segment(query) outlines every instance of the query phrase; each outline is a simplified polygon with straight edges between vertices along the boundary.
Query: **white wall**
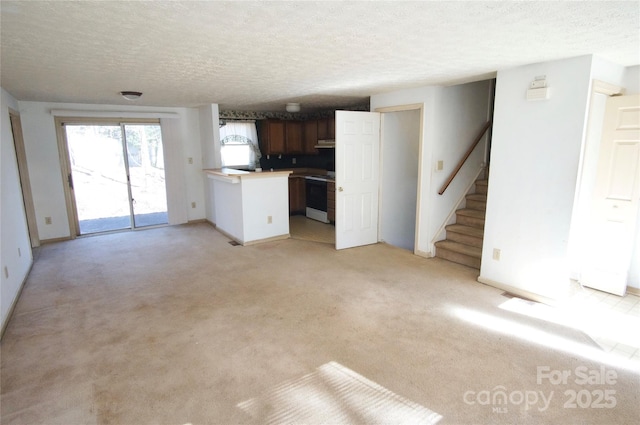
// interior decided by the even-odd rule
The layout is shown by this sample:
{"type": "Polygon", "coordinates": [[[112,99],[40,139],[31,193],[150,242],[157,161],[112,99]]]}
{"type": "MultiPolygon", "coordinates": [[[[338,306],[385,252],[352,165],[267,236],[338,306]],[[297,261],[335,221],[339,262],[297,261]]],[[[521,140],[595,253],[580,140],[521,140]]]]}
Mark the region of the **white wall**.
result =
{"type": "Polygon", "coordinates": [[[420,123],[421,116],[420,110],[414,110],[384,113],[382,119],[382,146],[380,206],[380,240],[392,245],[413,251],[415,247],[417,194],[419,171],[420,123]]]}
{"type": "MultiPolygon", "coordinates": [[[[640,211],[639,209],[636,224],[636,229],[635,246],[633,254],[628,277],[628,286],[638,289],[640,289],[640,211]]],[[[625,68],[622,85],[625,89],[625,94],[640,94],[640,65],[637,66],[629,67],[625,68]]]]}
{"type": "Polygon", "coordinates": [[[204,184],[201,171],[202,157],[198,110],[191,108],[168,108],[113,105],[98,105],[28,102],[21,102],[19,104],[34,201],[38,229],[41,240],[65,238],[70,236],[61,170],[54,121],[51,110],[56,109],[81,111],[85,113],[93,111],[98,115],[102,112],[116,111],[130,113],[142,112],[171,113],[177,114],[177,118],[165,119],[171,121],[170,128],[163,127],[163,138],[168,138],[170,159],[174,163],[173,167],[180,176],[181,183],[177,184],[167,181],[168,190],[183,191],[178,197],[169,192],[168,199],[180,199],[181,205],[170,205],[170,217],[174,217],[172,224],[205,218],[204,184]],[[46,226],[43,219],[47,216],[52,217],[52,224],[46,226]],[[196,208],[191,208],[191,202],[196,202],[196,208]],[[193,164],[189,164],[188,158],[193,158],[193,164]]]}
{"type": "Polygon", "coordinates": [[[262,177],[243,178],[233,184],[228,178],[212,177],[208,179],[211,183],[216,211],[217,223],[217,228],[242,244],[261,240],[289,235],[288,180],[288,175],[274,175],[265,171],[262,177]],[[269,224],[268,217],[272,217],[269,224]]]}
{"type": "MultiPolygon", "coordinates": [[[[289,235],[289,196],[288,175],[287,176],[242,179],[243,228],[244,242],[257,241],[270,238],[289,235]],[[272,217],[272,222],[268,224],[268,216],[272,217]]],[[[270,174],[265,171],[265,175],[270,174]]]]}
{"type": "Polygon", "coordinates": [[[209,178],[210,194],[213,200],[212,205],[215,209],[216,225],[218,229],[230,236],[236,238],[238,242],[244,242],[245,240],[243,221],[242,186],[239,182],[233,183],[215,178],[209,178]]]}
{"type": "Polygon", "coordinates": [[[4,329],[8,319],[8,315],[14,303],[22,285],[28,274],[33,260],[23,201],[15,151],[15,148],[9,115],[9,108],[18,111],[18,103],[5,89],[0,89],[1,93],[0,111],[1,119],[0,132],[1,144],[0,168],[1,176],[0,215],[0,259],[1,263],[0,278],[0,329],[4,329]]]}
{"type": "Polygon", "coordinates": [[[490,178],[480,281],[554,298],[563,295],[568,288],[569,278],[567,251],[579,160],[585,128],[589,92],[591,85],[591,55],[575,58],[526,66],[498,72],[496,90],[490,178]],[[533,79],[541,75],[546,75],[550,90],[550,100],[526,101],[526,90],[533,79]],[[492,259],[494,248],[501,250],[500,261],[492,259]]]}
{"type": "Polygon", "coordinates": [[[444,195],[438,195],[438,191],[467,149],[480,129],[489,118],[489,101],[491,82],[487,80],[473,83],[447,87],[425,87],[371,96],[370,105],[372,112],[379,108],[413,104],[423,104],[423,131],[420,164],[421,169],[418,225],[419,231],[416,248],[416,252],[428,256],[433,255],[433,242],[449,215],[456,207],[480,169],[483,154],[484,142],[479,145],[444,195]],[[438,160],[444,161],[444,171],[435,172],[435,165],[438,160]]]}
{"type": "Polygon", "coordinates": [[[636,94],[640,93],[640,65],[625,68],[622,86],[626,88],[625,94],[636,94]]]}
{"type": "MultiPolygon", "coordinates": [[[[203,161],[202,168],[209,169],[221,168],[220,145],[219,118],[219,108],[217,104],[211,104],[199,108],[200,136],[202,147],[202,155],[203,161]]],[[[209,179],[203,173],[206,208],[206,219],[212,223],[216,223],[215,209],[213,191],[213,181],[209,179]]]]}

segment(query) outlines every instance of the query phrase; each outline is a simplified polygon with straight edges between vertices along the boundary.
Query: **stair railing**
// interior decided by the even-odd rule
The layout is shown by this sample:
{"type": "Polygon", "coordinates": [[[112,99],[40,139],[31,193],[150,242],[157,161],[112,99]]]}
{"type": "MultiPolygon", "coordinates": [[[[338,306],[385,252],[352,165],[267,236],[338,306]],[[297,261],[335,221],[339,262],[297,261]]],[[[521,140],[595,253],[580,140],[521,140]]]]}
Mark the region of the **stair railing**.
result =
{"type": "Polygon", "coordinates": [[[487,131],[491,126],[491,121],[488,121],[482,128],[465,154],[456,167],[452,172],[449,177],[438,192],[439,196],[443,194],[454,179],[463,166],[466,161],[469,157],[475,148],[482,139],[487,131]]]}

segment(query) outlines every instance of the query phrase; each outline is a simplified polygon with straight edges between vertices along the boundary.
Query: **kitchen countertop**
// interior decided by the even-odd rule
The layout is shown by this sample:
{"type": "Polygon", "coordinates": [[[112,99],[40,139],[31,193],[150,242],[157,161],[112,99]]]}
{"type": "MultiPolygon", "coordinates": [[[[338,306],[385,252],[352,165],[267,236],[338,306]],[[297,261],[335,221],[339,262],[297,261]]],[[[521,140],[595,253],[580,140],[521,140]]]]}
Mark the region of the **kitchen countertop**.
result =
{"type": "MultiPolygon", "coordinates": [[[[314,175],[323,175],[327,174],[327,170],[315,168],[293,168],[291,169],[286,169],[286,171],[291,171],[290,177],[298,177],[303,178],[307,176],[314,175]]],[[[279,171],[285,171],[283,170],[276,170],[279,171]]]]}
{"type": "Polygon", "coordinates": [[[292,171],[290,170],[280,170],[256,172],[254,171],[246,171],[229,168],[221,168],[219,169],[204,169],[203,171],[211,178],[217,178],[237,180],[248,178],[258,178],[281,177],[290,175],[292,171]]]}

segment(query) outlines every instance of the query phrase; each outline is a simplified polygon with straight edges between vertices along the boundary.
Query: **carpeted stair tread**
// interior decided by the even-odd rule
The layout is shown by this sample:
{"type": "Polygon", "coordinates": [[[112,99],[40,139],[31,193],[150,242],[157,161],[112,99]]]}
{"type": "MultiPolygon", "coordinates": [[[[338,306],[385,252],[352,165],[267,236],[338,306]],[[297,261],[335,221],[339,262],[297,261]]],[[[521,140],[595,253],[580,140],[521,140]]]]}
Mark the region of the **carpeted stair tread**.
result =
{"type": "Polygon", "coordinates": [[[488,180],[477,180],[475,183],[475,192],[479,194],[485,194],[487,193],[488,185],[488,180]]]}
{"type": "Polygon", "coordinates": [[[436,256],[443,259],[461,264],[478,269],[480,269],[482,253],[487,195],[488,181],[485,179],[475,181],[475,193],[467,194],[465,198],[466,207],[456,211],[456,223],[445,226],[447,240],[436,242],[436,256]]]}
{"type": "Polygon", "coordinates": [[[437,248],[442,248],[472,257],[480,259],[482,255],[482,248],[474,247],[456,242],[445,240],[444,241],[440,241],[435,244],[437,248]]]}
{"type": "Polygon", "coordinates": [[[483,238],[484,230],[480,228],[462,225],[460,224],[454,224],[446,226],[446,230],[452,232],[460,233],[480,238],[483,238]]]}
{"type": "Polygon", "coordinates": [[[487,200],[487,196],[486,194],[474,193],[475,194],[470,194],[466,196],[466,199],[468,199],[481,202],[486,202],[487,200]]]}
{"type": "Polygon", "coordinates": [[[456,211],[456,214],[459,215],[476,218],[479,219],[485,219],[485,212],[480,210],[464,208],[465,209],[460,209],[456,211]]]}

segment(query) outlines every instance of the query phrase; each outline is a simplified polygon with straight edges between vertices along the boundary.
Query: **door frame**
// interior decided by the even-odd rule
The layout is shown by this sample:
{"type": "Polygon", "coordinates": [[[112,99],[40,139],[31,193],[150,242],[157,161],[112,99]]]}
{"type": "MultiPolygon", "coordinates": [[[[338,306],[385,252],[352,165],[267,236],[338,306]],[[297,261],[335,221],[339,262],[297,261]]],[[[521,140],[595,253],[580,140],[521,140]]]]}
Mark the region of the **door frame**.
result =
{"type": "Polygon", "coordinates": [[[22,126],[19,112],[9,108],[9,114],[11,127],[15,149],[18,170],[27,224],[31,246],[33,248],[40,246],[40,241],[31,186],[28,168],[26,150],[22,130],[22,126]]]}
{"type": "MultiPolygon", "coordinates": [[[[66,133],[64,125],[116,125],[121,127],[125,124],[154,124],[161,125],[159,118],[112,118],[90,117],[77,117],[55,116],[54,119],[56,129],[60,166],[61,164],[61,175],[63,183],[65,202],[67,213],[70,236],[70,239],[74,239],[81,235],[79,225],[76,202],[70,186],[71,175],[72,171],[66,133]]],[[[132,196],[129,192],[129,200],[132,196]]],[[[132,224],[132,231],[134,227],[132,224]]]]}
{"type": "MultiPolygon", "coordinates": [[[[419,248],[419,238],[421,226],[421,198],[422,192],[423,172],[424,124],[424,103],[408,104],[376,108],[375,111],[381,113],[380,146],[381,144],[380,167],[380,183],[384,177],[383,166],[384,159],[383,148],[385,143],[390,143],[383,138],[384,117],[385,113],[401,112],[418,110],[420,117],[419,122],[418,159],[418,172],[417,193],[415,210],[416,216],[414,242],[414,246],[413,253],[420,256],[422,252],[419,248]]],[[[379,216],[384,194],[380,192],[379,216]]],[[[378,226],[378,234],[381,235],[381,222],[379,219],[378,226]]]]}
{"type": "Polygon", "coordinates": [[[592,80],[587,117],[587,123],[585,129],[586,134],[580,152],[580,158],[576,180],[576,189],[574,197],[569,243],[569,255],[570,279],[580,281],[581,277],[583,258],[582,250],[584,236],[587,231],[585,220],[589,213],[589,202],[593,187],[587,187],[587,169],[594,169],[597,165],[600,155],[599,151],[602,137],[601,128],[604,121],[604,108],[600,111],[595,110],[594,98],[601,95],[608,97],[624,94],[623,87],[596,79],[592,80]],[[589,155],[589,150],[597,150],[597,155],[589,155]],[[594,126],[600,129],[592,134],[594,126]]]}

